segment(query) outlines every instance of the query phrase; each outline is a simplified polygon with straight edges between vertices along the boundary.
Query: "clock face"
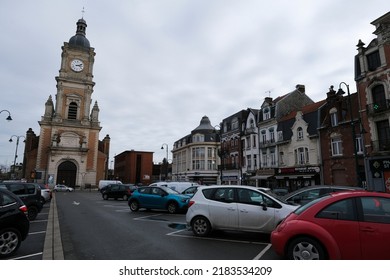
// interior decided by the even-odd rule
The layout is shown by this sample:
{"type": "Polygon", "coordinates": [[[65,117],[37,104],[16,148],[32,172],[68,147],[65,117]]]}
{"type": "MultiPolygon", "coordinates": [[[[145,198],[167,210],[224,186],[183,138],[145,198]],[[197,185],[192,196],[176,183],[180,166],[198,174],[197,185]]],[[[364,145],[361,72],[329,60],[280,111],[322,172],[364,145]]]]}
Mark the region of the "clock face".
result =
{"type": "Polygon", "coordinates": [[[81,72],[83,70],[84,66],[83,62],[82,61],[78,59],[74,59],[71,63],[71,69],[77,72],[81,72]]]}

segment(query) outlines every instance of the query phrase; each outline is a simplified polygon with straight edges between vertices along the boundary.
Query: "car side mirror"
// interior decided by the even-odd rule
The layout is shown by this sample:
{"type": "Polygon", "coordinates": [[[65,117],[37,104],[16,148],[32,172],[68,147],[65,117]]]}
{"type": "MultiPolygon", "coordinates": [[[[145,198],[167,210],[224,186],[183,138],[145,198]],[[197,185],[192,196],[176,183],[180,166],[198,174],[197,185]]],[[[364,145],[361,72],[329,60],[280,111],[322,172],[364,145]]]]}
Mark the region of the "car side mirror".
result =
{"type": "Polygon", "coordinates": [[[267,204],[263,202],[259,205],[261,205],[263,210],[266,211],[267,209],[267,204]]]}

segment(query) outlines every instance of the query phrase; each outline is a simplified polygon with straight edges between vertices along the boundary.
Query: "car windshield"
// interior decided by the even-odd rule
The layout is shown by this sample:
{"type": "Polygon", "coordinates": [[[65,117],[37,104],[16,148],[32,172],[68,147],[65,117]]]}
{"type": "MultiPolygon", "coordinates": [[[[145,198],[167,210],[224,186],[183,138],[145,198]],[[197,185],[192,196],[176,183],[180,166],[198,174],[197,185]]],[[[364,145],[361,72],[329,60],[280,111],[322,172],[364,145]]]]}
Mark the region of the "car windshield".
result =
{"type": "Polygon", "coordinates": [[[159,187],[168,193],[171,194],[178,194],[180,193],[168,187],[164,186],[161,186],[159,187]]]}
{"type": "Polygon", "coordinates": [[[322,196],[309,202],[308,203],[301,206],[296,209],[293,213],[295,213],[297,215],[301,214],[303,212],[310,207],[318,202],[323,200],[329,197],[331,195],[329,194],[322,196]]]}

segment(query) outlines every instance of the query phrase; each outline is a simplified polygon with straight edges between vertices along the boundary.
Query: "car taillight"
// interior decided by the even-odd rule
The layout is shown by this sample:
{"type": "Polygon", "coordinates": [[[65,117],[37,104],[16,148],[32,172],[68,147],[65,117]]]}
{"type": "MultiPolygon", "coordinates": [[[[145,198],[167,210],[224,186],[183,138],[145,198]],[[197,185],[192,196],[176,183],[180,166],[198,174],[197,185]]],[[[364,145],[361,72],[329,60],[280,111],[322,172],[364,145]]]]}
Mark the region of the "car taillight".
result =
{"type": "Polygon", "coordinates": [[[28,210],[26,206],[24,205],[23,205],[19,207],[19,210],[24,213],[27,213],[28,210]]]}
{"type": "Polygon", "coordinates": [[[189,207],[191,207],[194,203],[195,205],[195,201],[191,200],[190,199],[188,206],[189,207]]]}

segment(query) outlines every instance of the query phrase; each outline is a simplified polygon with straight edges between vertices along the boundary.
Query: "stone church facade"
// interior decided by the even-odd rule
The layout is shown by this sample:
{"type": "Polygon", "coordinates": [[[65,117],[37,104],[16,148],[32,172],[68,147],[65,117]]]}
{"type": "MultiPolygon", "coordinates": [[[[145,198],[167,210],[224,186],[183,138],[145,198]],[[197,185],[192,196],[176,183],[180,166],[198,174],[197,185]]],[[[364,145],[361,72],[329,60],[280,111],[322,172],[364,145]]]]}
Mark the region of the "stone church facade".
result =
{"type": "Polygon", "coordinates": [[[59,75],[55,78],[57,91],[54,101],[51,95],[45,104],[44,114],[39,122],[41,134],[37,137],[31,128],[27,131],[26,137],[25,154],[26,158],[25,167],[25,174],[37,182],[46,183],[50,185],[61,184],[84,187],[97,185],[98,181],[107,177],[110,138],[107,134],[100,142],[99,135],[101,128],[99,120],[99,108],[97,102],[92,103],[92,95],[95,84],[93,80],[93,68],[95,57],[95,52],[86,37],[86,29],[87,25],[85,19],[80,19],[77,23],[76,34],[70,38],[69,42],[63,42],[59,75]]]}

